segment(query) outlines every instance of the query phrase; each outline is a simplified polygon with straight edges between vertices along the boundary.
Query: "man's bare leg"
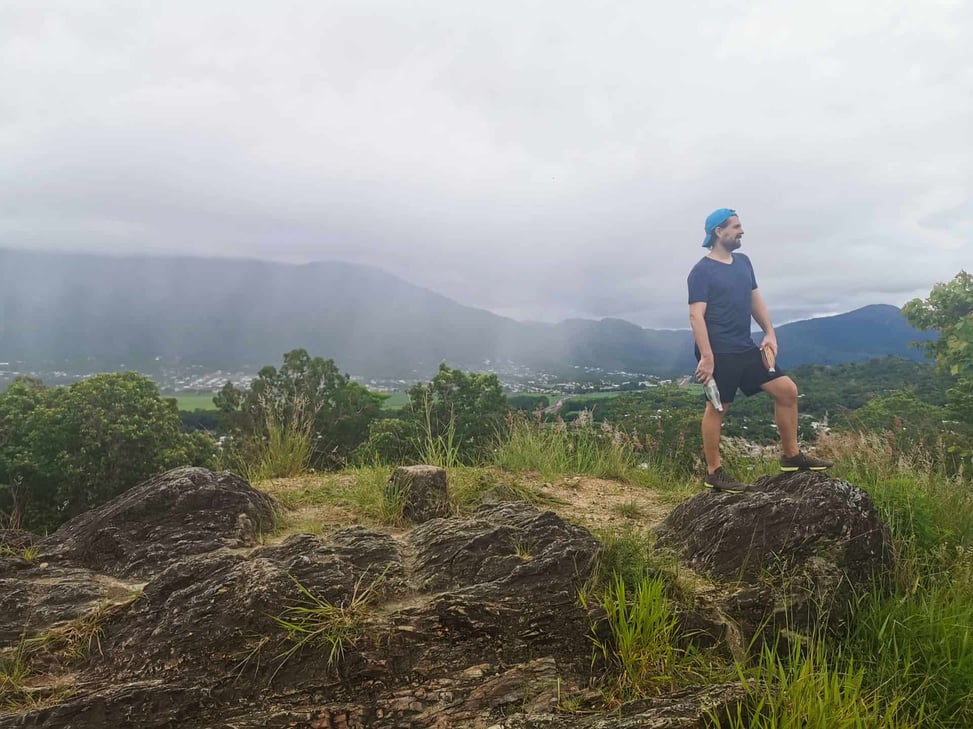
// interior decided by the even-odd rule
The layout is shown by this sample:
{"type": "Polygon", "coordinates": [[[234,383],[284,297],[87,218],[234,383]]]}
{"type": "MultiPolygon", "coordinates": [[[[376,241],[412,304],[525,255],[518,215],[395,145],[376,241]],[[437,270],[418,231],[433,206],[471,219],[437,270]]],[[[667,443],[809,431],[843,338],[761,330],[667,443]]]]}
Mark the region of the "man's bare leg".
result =
{"type": "Polygon", "coordinates": [[[723,419],[729,405],[724,404],[724,413],[719,412],[707,401],[702,420],[702,434],[704,457],[706,461],[708,473],[712,473],[721,466],[720,446],[721,430],[723,419]]]}
{"type": "Polygon", "coordinates": [[[798,436],[798,390],[796,385],[788,376],[782,376],[764,384],[761,388],[773,398],[775,418],[781,442],[782,453],[784,457],[793,457],[799,453],[798,436]]]}

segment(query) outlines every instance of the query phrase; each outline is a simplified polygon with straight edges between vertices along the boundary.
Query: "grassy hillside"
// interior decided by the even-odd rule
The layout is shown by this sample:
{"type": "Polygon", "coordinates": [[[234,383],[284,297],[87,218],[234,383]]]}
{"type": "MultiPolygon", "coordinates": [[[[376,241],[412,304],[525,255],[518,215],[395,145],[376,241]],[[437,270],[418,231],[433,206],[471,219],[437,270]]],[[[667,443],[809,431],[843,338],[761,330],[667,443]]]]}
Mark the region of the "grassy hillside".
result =
{"type": "MultiPolygon", "coordinates": [[[[754,701],[765,701],[758,723],[730,723],[733,729],[749,727],[865,727],[959,729],[973,725],[973,523],[973,495],[969,480],[931,469],[932,453],[897,451],[880,433],[825,437],[818,445],[818,452],[835,460],[834,474],[868,491],[892,530],[897,566],[891,578],[893,593],[864,594],[846,640],[826,639],[804,651],[778,656],[767,653],[744,665],[705,651],[690,652],[653,632],[653,656],[665,655],[667,680],[673,686],[716,684],[743,676],[754,679],[754,701]]],[[[650,550],[653,529],[677,503],[702,489],[699,477],[688,472],[677,453],[648,462],[634,442],[599,427],[560,431],[524,421],[498,451],[492,465],[448,468],[453,511],[458,514],[470,514],[484,498],[528,501],[591,530],[607,547],[595,582],[584,599],[595,600],[620,579],[634,593],[661,574],[677,584],[686,577],[674,563],[662,561],[650,550]]],[[[324,534],[350,523],[365,523],[397,533],[407,527],[398,507],[385,490],[388,467],[363,467],[332,474],[270,480],[257,485],[285,504],[286,513],[276,538],[307,531],[324,534]]],[[[635,663],[616,663],[612,653],[597,693],[564,697],[563,710],[605,709],[642,694],[635,663]]],[[[750,479],[777,471],[775,456],[753,457],[727,444],[725,458],[730,467],[750,479]]],[[[679,597],[659,595],[652,600],[672,601],[676,610],[679,597]]],[[[634,612],[627,620],[641,620],[634,612]]]]}

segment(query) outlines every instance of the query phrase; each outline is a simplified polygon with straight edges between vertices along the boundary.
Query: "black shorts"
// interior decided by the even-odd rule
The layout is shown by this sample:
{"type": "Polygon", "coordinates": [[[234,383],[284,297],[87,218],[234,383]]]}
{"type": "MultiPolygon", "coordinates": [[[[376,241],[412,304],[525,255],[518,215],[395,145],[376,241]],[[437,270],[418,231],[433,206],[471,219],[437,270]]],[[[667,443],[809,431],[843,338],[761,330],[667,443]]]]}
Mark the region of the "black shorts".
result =
{"type": "Polygon", "coordinates": [[[725,404],[733,402],[737,389],[742,390],[745,396],[750,396],[760,392],[763,384],[784,375],[784,371],[777,365],[773,374],[769,372],[763,362],[759,348],[755,347],[742,353],[726,354],[714,353],[714,377],[719,388],[721,401],[725,404]]]}

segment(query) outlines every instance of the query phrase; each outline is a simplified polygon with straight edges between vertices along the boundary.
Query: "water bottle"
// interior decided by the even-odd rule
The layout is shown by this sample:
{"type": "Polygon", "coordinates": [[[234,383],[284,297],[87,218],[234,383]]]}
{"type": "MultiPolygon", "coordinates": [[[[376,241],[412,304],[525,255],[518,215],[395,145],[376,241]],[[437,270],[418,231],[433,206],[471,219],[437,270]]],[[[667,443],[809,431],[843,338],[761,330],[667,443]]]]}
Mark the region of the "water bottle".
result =
{"type": "Polygon", "coordinates": [[[705,392],[707,397],[714,407],[719,412],[723,412],[723,408],[720,397],[719,389],[714,378],[711,377],[704,386],[705,392]]]}

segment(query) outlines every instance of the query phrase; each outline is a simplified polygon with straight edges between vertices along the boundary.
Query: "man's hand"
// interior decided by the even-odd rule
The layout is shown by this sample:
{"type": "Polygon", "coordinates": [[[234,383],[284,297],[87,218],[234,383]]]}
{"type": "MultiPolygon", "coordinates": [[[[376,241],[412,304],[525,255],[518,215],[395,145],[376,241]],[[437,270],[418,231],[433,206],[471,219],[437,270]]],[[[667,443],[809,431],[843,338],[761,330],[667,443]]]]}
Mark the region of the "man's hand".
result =
{"type": "Polygon", "coordinates": [[[715,365],[713,355],[702,355],[697,366],[695,373],[696,378],[699,382],[704,384],[712,377],[715,365]]]}
{"type": "Polygon", "coordinates": [[[776,357],[778,353],[778,346],[775,334],[766,334],[764,337],[760,345],[760,349],[769,348],[772,350],[774,356],[776,357]]]}

